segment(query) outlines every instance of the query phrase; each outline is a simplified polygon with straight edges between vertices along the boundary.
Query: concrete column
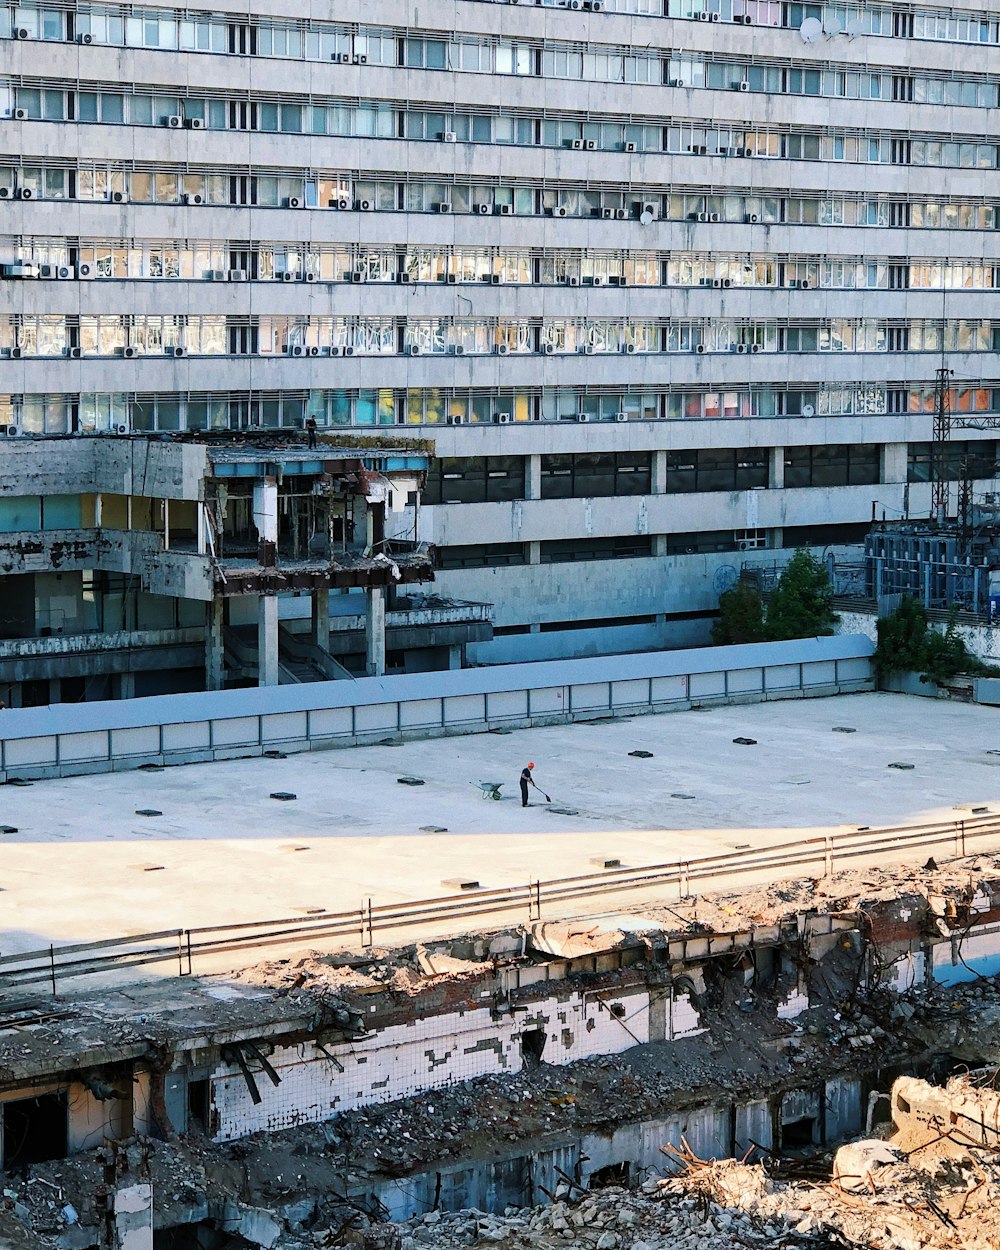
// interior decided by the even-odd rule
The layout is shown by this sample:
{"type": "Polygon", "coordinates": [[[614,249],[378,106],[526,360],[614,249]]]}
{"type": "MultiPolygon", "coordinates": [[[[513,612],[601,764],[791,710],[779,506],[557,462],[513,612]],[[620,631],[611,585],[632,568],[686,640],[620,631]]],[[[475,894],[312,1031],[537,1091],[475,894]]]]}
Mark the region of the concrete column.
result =
{"type": "Polygon", "coordinates": [[[205,690],[221,690],[224,686],[224,643],[223,639],[224,599],[217,597],[207,606],[206,615],[205,654],[205,690]]]}
{"type": "Polygon", "coordinates": [[[164,550],[170,550],[170,531],[169,500],[167,497],[162,501],[163,509],[164,537],[164,550]]]}
{"type": "Polygon", "coordinates": [[[279,682],[278,659],[278,598],[273,595],[261,595],[258,601],[258,686],[277,686],[279,682]]]}
{"type": "Polygon", "coordinates": [[[51,678],[48,684],[48,701],[49,705],[54,705],[61,702],[61,679],[57,678],[51,678]]]}
{"type": "Polygon", "coordinates": [[[527,562],[530,564],[540,564],[540,541],[532,541],[527,543],[527,562]]]}
{"type": "Polygon", "coordinates": [[[667,554],[667,534],[656,534],[652,536],[652,555],[661,557],[667,554]]]}
{"type": "Polygon", "coordinates": [[[365,629],[366,651],[366,674],[370,676],[382,676],[385,672],[385,589],[381,587],[372,587],[366,591],[366,608],[365,629]]]}
{"type": "Polygon", "coordinates": [[[276,548],[278,533],[277,484],[274,478],[269,477],[255,484],[253,491],[253,521],[258,533],[258,562],[265,567],[274,567],[276,560],[276,548]]]}
{"type": "Polygon", "coordinates": [[[198,501],[196,505],[196,510],[197,516],[196,523],[197,533],[196,537],[198,554],[203,555],[207,554],[207,539],[206,528],[207,524],[206,511],[206,504],[202,501],[198,501]]]}
{"type": "Polygon", "coordinates": [[[133,672],[123,672],[118,675],[118,690],[117,697],[121,699],[135,698],[135,677],[133,672]]]}
{"type": "Polygon", "coordinates": [[[526,457],[525,474],[525,499],[541,499],[541,455],[534,454],[526,457]]]}
{"type": "Polygon", "coordinates": [[[464,647],[460,644],[456,644],[448,648],[449,669],[454,670],[460,670],[463,666],[463,653],[464,647]]]}
{"type": "Polygon", "coordinates": [[[662,494],[666,493],[667,452],[663,450],[657,450],[652,453],[651,476],[651,494],[662,494]]]}
{"type": "Polygon", "coordinates": [[[313,591],[311,598],[311,639],[314,644],[320,647],[325,651],[329,651],[330,622],[329,591],[326,587],[313,591]]]}
{"type": "Polygon", "coordinates": [[[94,496],[94,522],[95,528],[101,528],[102,524],[103,500],[103,495],[99,492],[94,496]]]}
{"type": "Polygon", "coordinates": [[[906,483],[908,475],[908,445],[904,443],[891,443],[882,445],[881,462],[881,482],[886,483],[906,483]]]}
{"type": "Polygon", "coordinates": [[[785,450],[783,446],[770,449],[769,458],[768,489],[780,489],[784,487],[784,468],[785,450]]]}

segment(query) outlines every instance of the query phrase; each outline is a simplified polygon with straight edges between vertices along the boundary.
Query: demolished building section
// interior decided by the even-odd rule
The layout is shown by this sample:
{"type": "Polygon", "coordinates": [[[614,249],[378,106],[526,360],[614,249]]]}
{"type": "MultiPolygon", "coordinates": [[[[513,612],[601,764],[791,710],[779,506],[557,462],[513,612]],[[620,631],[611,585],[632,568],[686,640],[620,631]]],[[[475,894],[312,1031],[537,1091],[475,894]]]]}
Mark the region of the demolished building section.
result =
{"type": "Polygon", "coordinates": [[[433,454],[425,447],[398,439],[319,441],[316,446],[260,431],[237,435],[163,435],[158,438],[38,438],[6,445],[0,482],[0,687],[9,706],[345,677],[360,672],[459,666],[465,644],[491,634],[487,605],[448,603],[405,590],[434,580],[432,550],[419,536],[419,496],[433,454]]]}
{"type": "Polygon", "coordinates": [[[843,1140],[865,1127],[871,1094],[886,1090],[893,1076],[974,1054],[978,1063],[996,1056],[1000,999],[980,999],[975,1017],[954,1008],[1000,953],[1000,862],[981,857],[917,874],[873,870],[577,923],[546,923],[392,951],[299,956],[242,970],[226,980],[183,978],[93,991],[55,1001],[22,986],[4,993],[0,1023],[0,1115],[9,1207],[34,1231],[67,1250],[124,1243],[102,1214],[99,1195],[129,1190],[140,1232],[126,1219],[129,1247],[147,1226],[135,1188],[150,1185],[149,1230],[206,1229],[199,1245],[215,1247],[230,1234],[268,1248],[299,1243],[347,1212],[350,1225],[472,1206],[494,1211],[579,1193],[614,1180],[638,1180],[662,1163],[662,1146],[687,1144],[701,1158],[806,1149],[843,1140]]]}

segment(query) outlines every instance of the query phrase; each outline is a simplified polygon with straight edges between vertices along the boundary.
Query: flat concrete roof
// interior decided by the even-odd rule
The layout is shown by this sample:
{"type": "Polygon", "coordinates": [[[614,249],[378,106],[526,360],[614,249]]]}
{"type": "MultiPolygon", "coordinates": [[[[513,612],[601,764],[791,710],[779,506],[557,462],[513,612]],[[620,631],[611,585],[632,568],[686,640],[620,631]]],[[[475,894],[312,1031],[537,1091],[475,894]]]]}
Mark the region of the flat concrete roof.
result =
{"type": "MultiPolygon", "coordinates": [[[[18,830],[0,837],[0,950],[2,954],[171,928],[188,928],[336,911],[452,893],[443,880],[467,876],[491,888],[595,871],[591,857],[613,857],[630,867],[781,842],[828,830],[959,818],[955,805],[1000,807],[1000,735],[1000,719],[992,708],[888,694],[856,694],[413,742],[58,780],[0,788],[0,823],[18,830]],[[533,790],[529,809],[521,809],[518,772],[529,760],[551,807],[533,790]],[[503,782],[501,802],[482,800],[479,781],[503,782]],[[294,802],[269,798],[278,791],[295,793],[294,802]],[[420,778],[424,785],[399,784],[404,776],[420,778]],[[652,758],[632,758],[632,750],[650,750],[652,758]],[[756,745],[736,745],[736,737],[756,738],[756,745]]],[[[616,894],[608,901],[573,905],[576,914],[629,910],[642,896],[616,894]]],[[[258,962],[263,949],[225,956],[224,967],[258,962]]],[[[512,920],[506,915],[473,923],[476,928],[512,920]]]]}

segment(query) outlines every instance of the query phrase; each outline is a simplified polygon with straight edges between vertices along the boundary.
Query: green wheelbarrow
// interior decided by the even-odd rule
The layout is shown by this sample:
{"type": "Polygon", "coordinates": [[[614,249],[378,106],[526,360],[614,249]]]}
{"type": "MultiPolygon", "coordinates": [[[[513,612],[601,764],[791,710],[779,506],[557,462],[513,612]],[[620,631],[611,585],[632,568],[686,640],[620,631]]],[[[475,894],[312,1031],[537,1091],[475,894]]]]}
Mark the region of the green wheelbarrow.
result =
{"type": "Polygon", "coordinates": [[[474,784],[481,790],[481,797],[485,800],[501,800],[502,796],[500,790],[503,783],[488,781],[480,781],[474,784]]]}

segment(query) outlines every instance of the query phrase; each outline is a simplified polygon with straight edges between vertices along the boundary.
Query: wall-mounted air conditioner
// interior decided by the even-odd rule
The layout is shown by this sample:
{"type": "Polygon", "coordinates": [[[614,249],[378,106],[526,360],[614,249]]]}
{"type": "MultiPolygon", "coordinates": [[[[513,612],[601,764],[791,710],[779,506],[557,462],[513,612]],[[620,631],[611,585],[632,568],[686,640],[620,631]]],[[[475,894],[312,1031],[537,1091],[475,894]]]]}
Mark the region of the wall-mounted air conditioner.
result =
{"type": "Polygon", "coordinates": [[[242,282],[247,280],[247,271],[240,269],[230,269],[227,274],[227,278],[229,282],[242,282]]]}
{"type": "Polygon", "coordinates": [[[301,198],[296,196],[288,196],[283,201],[283,207],[290,209],[301,209],[303,205],[301,198]]]}
{"type": "Polygon", "coordinates": [[[192,193],[186,193],[181,196],[182,204],[189,206],[198,206],[203,205],[204,201],[202,194],[192,193]]]}
{"type": "Polygon", "coordinates": [[[191,130],[203,130],[207,127],[204,119],[196,117],[189,117],[191,118],[186,118],[184,123],[185,127],[191,130]]]}
{"type": "Polygon", "coordinates": [[[32,188],[28,187],[18,187],[15,191],[15,198],[19,200],[28,201],[34,199],[34,192],[32,188]]]}
{"type": "Polygon", "coordinates": [[[412,344],[405,347],[405,354],[409,356],[418,356],[422,354],[422,348],[416,344],[412,344]]]}
{"type": "Polygon", "coordinates": [[[343,211],[349,209],[350,205],[349,199],[345,197],[338,197],[328,201],[328,207],[331,208],[343,211]]]}
{"type": "Polygon", "coordinates": [[[292,357],[299,358],[306,356],[306,350],[305,346],[298,344],[293,344],[287,346],[287,354],[292,357]]]}
{"type": "Polygon", "coordinates": [[[179,129],[183,127],[183,117],[179,115],[170,115],[163,118],[163,125],[172,129],[179,129]]]}
{"type": "Polygon", "coordinates": [[[121,356],[125,359],[135,359],[138,355],[138,348],[131,346],[126,346],[121,349],[121,356]]]}
{"type": "Polygon", "coordinates": [[[506,413],[497,413],[494,417],[494,422],[498,424],[508,424],[513,422],[512,414],[506,413]]]}
{"type": "Polygon", "coordinates": [[[88,32],[79,32],[76,36],[76,43],[86,46],[92,45],[94,41],[93,35],[88,32]]]}

